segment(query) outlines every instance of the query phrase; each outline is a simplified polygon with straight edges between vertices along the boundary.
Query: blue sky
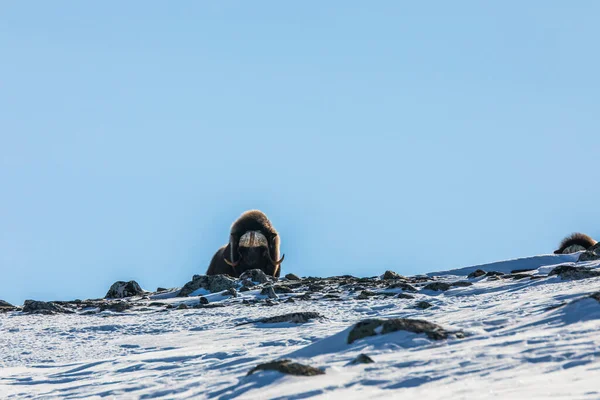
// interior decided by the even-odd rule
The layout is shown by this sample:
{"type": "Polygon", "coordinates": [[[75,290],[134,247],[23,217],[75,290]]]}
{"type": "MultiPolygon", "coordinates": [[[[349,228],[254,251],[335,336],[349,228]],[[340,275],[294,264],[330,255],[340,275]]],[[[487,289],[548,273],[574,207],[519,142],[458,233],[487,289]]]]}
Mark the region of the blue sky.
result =
{"type": "Polygon", "coordinates": [[[194,274],[204,273],[215,250],[227,241],[230,224],[246,209],[259,208],[268,214],[280,232],[286,260],[282,270],[306,276],[345,274],[374,276],[388,269],[411,274],[550,252],[563,235],[578,230],[600,237],[597,176],[599,143],[600,57],[598,51],[600,3],[594,1],[416,2],[377,1],[285,2],[272,1],[180,2],[56,2],[4,2],[0,8],[0,231],[0,298],[17,303],[29,298],[45,300],[102,297],[113,281],[135,279],[148,290],[182,285],[194,274]]]}

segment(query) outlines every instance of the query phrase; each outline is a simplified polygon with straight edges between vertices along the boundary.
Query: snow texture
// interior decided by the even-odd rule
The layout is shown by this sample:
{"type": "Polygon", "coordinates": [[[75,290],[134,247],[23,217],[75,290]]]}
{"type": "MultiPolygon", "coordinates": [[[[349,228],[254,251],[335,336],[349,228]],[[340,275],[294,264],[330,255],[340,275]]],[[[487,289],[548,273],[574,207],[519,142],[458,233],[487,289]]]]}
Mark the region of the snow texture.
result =
{"type": "Polygon", "coordinates": [[[600,399],[600,390],[596,380],[600,372],[600,296],[592,296],[600,290],[600,277],[565,281],[558,275],[548,275],[558,264],[600,269],[600,261],[577,263],[578,254],[537,256],[435,273],[410,282],[417,290],[413,299],[397,297],[403,289],[379,278],[349,285],[316,280],[287,281],[295,291],[288,293],[277,292],[277,299],[267,297],[260,286],[232,295],[199,290],[188,297],[176,297],[178,289],[128,300],[133,306],[120,313],[91,306],[70,314],[41,315],[9,310],[0,315],[0,399],[49,399],[102,398],[135,399],[161,398],[270,399],[338,398],[515,399],[600,399]],[[427,335],[400,331],[363,338],[348,344],[348,334],[358,321],[372,319],[407,318],[425,320],[451,331],[464,331],[464,336],[432,341],[427,335]],[[285,359],[322,370],[324,375],[298,376],[262,369],[247,375],[257,365],[285,359]],[[436,282],[470,281],[472,286],[452,286],[446,291],[423,290],[434,278],[436,282]],[[301,312],[317,313],[323,318],[301,319],[272,317],[301,312]],[[467,278],[468,274],[478,269],[500,272],[506,275],[467,278]],[[372,359],[373,363],[354,362],[362,353],[372,359]],[[422,310],[414,305],[424,300],[433,306],[422,310]],[[367,289],[376,295],[359,298],[360,292],[367,289]],[[205,299],[200,307],[199,294],[205,299]]]}

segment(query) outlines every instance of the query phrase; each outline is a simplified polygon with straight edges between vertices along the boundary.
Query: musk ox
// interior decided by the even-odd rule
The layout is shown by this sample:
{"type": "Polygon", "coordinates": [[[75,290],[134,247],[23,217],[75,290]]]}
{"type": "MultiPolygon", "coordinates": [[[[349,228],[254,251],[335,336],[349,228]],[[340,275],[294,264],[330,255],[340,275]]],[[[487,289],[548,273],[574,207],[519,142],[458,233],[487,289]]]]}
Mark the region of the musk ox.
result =
{"type": "Polygon", "coordinates": [[[253,269],[259,269],[269,276],[280,277],[280,266],[284,259],[285,254],[279,260],[280,246],[280,239],[278,233],[264,213],[258,210],[251,210],[243,213],[231,226],[229,243],[223,246],[215,253],[207,270],[206,275],[226,274],[238,278],[243,272],[253,269]]]}
{"type": "Polygon", "coordinates": [[[573,233],[562,240],[560,244],[558,249],[554,251],[554,254],[559,254],[572,253],[578,251],[586,250],[594,245],[598,242],[586,234],[580,233],[573,233]]]}

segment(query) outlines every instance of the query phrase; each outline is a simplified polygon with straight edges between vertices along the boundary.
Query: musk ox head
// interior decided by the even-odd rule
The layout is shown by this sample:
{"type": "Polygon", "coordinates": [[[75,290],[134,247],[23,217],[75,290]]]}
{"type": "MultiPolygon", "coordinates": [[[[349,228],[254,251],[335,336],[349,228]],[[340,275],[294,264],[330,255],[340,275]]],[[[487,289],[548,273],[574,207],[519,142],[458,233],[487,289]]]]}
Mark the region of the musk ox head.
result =
{"type": "Polygon", "coordinates": [[[260,269],[268,275],[279,277],[280,273],[280,266],[285,256],[279,257],[280,239],[278,233],[264,213],[258,210],[251,210],[242,214],[231,226],[229,243],[217,251],[207,272],[208,275],[217,274],[227,274],[238,277],[247,270],[254,269],[260,269]]]}

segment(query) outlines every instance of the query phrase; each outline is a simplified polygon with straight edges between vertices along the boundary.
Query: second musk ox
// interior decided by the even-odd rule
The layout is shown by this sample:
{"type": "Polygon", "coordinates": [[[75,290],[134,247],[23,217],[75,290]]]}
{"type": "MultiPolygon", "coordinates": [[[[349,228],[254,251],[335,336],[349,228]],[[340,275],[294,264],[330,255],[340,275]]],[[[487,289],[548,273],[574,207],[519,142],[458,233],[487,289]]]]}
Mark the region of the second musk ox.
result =
{"type": "Polygon", "coordinates": [[[243,213],[231,226],[229,243],[221,247],[215,254],[205,275],[226,274],[238,278],[243,272],[253,269],[259,269],[269,276],[280,277],[280,266],[285,256],[279,258],[280,248],[280,239],[278,233],[264,213],[258,210],[251,210],[243,213]]]}

